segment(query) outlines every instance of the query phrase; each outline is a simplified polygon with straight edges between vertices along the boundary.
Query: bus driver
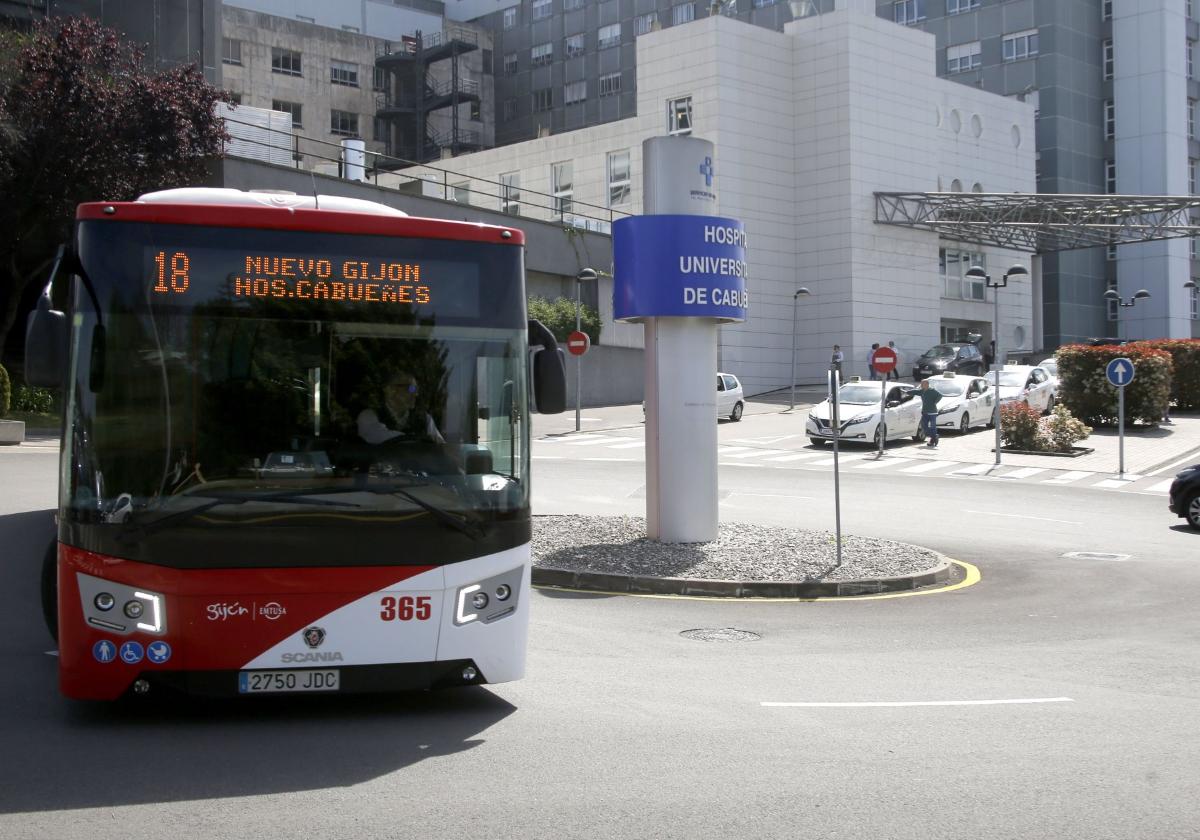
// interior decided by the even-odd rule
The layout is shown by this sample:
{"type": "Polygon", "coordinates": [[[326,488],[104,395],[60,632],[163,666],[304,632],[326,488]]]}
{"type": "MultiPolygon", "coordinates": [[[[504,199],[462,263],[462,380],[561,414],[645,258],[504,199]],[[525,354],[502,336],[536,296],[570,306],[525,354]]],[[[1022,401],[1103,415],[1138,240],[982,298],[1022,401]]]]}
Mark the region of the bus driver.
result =
{"type": "Polygon", "coordinates": [[[416,400],[419,389],[415,377],[406,371],[401,370],[389,377],[383,388],[383,406],[387,416],[383,419],[375,409],[367,408],[358,414],[356,422],[359,438],[370,444],[380,444],[394,439],[423,440],[441,444],[446,443],[429,413],[416,409],[416,400]]]}

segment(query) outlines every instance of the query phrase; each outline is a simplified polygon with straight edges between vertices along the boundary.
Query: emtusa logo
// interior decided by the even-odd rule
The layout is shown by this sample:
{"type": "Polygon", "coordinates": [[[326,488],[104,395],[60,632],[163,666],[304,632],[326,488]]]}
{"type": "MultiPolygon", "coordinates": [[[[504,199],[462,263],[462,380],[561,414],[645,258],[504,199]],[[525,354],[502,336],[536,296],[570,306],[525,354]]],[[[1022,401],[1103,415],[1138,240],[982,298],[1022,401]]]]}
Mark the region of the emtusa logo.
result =
{"type": "Polygon", "coordinates": [[[208,605],[206,609],[208,621],[224,621],[232,617],[237,617],[249,614],[250,610],[238,602],[231,603],[218,603],[208,605]]]}
{"type": "Polygon", "coordinates": [[[273,621],[278,619],[286,615],[287,611],[282,605],[277,602],[270,602],[263,605],[258,608],[258,615],[273,621]]]}

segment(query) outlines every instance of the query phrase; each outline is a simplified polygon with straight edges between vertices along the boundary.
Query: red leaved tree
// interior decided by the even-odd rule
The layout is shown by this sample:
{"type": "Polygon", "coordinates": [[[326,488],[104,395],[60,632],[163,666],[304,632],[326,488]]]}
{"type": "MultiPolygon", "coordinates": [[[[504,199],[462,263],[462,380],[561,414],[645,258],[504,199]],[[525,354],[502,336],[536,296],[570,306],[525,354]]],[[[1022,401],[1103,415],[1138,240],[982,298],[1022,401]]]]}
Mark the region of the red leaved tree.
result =
{"type": "Polygon", "coordinates": [[[154,74],[145,71],[142,50],[121,40],[118,33],[87,17],[46,20],[0,59],[0,245],[0,350],[33,291],[30,283],[45,276],[58,244],[69,238],[76,205],[82,202],[128,200],[145,191],[197,184],[204,179],[209,161],[221,155],[227,136],[213,106],[227,95],[207,82],[196,66],[179,66],[154,74]]]}

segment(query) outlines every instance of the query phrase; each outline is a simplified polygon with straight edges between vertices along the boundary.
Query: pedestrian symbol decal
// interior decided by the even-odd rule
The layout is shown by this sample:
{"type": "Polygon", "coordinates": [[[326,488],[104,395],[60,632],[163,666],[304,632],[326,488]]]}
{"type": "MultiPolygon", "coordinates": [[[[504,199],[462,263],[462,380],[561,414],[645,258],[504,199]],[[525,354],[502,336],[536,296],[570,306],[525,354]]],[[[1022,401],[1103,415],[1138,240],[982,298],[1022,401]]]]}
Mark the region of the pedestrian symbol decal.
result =
{"type": "Polygon", "coordinates": [[[127,641],[121,645],[119,654],[122,662],[132,665],[141,662],[144,656],[144,650],[140,643],[133,641],[127,641]]]}
{"type": "Polygon", "coordinates": [[[147,657],[152,663],[159,664],[165,663],[170,659],[172,651],[169,643],[157,641],[150,644],[147,648],[147,657]]]}
{"type": "Polygon", "coordinates": [[[115,658],[117,650],[115,645],[110,641],[105,639],[95,643],[93,647],[93,656],[98,662],[105,663],[109,663],[115,658]]]}

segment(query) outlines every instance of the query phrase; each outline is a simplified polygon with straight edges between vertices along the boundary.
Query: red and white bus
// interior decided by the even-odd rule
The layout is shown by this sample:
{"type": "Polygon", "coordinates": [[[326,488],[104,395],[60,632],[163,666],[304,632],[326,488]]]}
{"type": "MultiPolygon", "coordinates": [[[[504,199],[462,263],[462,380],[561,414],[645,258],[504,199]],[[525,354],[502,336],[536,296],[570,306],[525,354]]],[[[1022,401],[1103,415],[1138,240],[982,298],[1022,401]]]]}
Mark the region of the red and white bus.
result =
{"type": "Polygon", "coordinates": [[[57,541],[42,578],[45,607],[59,642],[60,688],[68,697],[106,700],[167,689],[207,695],[384,691],[503,682],[523,676],[530,590],[530,392],[542,411],[562,411],[565,394],[562,359],[548,330],[526,318],[522,232],[512,228],[415,218],[375,203],[323,196],[189,189],[148,194],[134,202],[80,205],[74,239],[29,321],[26,371],[33,382],[66,384],[57,541]],[[68,310],[56,312],[49,301],[57,276],[70,285],[68,310]]]}

